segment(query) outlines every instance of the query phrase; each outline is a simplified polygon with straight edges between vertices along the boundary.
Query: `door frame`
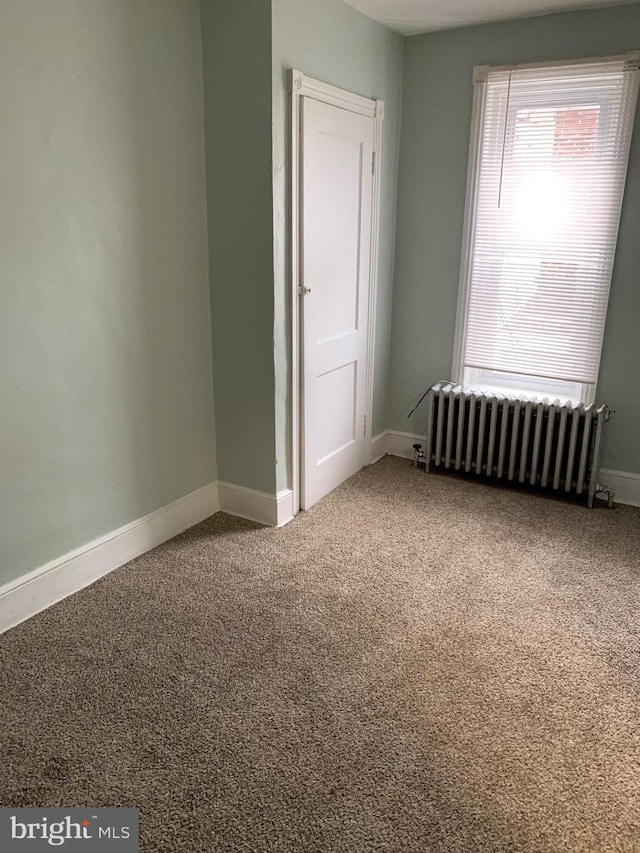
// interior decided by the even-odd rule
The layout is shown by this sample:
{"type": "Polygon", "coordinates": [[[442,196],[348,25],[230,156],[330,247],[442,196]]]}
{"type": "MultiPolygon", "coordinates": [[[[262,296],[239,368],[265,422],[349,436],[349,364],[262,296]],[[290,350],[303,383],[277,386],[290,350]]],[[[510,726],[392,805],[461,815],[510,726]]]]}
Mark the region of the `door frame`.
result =
{"type": "Polygon", "coordinates": [[[309,77],[295,69],[289,69],[291,100],[291,293],[291,425],[292,430],[291,453],[291,467],[293,479],[293,514],[300,512],[301,472],[301,408],[303,404],[302,387],[302,345],[300,301],[303,297],[300,276],[301,241],[302,237],[301,208],[301,176],[302,124],[301,97],[307,97],[369,117],[374,120],[372,205],[371,228],[369,294],[367,341],[365,405],[366,427],[365,437],[368,441],[367,463],[371,461],[371,446],[378,269],[381,174],[382,125],[384,117],[384,101],[366,98],[309,77]]]}

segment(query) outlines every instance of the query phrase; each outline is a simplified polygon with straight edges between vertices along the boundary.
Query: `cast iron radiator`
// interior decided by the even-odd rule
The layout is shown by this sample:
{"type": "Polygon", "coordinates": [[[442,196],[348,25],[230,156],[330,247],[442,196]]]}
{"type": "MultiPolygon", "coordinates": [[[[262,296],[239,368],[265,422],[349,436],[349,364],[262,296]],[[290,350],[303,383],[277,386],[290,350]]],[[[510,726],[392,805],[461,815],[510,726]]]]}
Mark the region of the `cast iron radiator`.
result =
{"type": "Polygon", "coordinates": [[[443,468],[550,489],[585,495],[590,508],[597,493],[606,493],[610,507],[614,496],[612,491],[601,486],[598,481],[599,459],[603,427],[612,415],[608,407],[504,396],[470,390],[447,383],[439,383],[427,392],[427,432],[425,456],[425,469],[443,468]]]}

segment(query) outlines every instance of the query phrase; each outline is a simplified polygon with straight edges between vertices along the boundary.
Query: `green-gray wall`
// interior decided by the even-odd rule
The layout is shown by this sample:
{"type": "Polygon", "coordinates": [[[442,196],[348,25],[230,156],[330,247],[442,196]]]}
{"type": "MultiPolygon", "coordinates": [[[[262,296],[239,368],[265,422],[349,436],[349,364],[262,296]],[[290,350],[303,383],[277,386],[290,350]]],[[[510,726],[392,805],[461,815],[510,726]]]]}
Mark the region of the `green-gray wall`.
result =
{"type": "Polygon", "coordinates": [[[197,0],[1,0],[0,5],[0,350],[0,585],[216,479],[207,276],[201,53],[197,0]]]}
{"type": "Polygon", "coordinates": [[[275,494],[275,398],[273,333],[274,299],[272,239],[271,86],[271,0],[201,0],[205,93],[207,184],[213,361],[219,477],[223,481],[271,494],[275,494]]]}
{"type": "MultiPolygon", "coordinates": [[[[405,44],[402,135],[398,191],[396,257],[390,366],[388,426],[421,434],[425,428],[424,407],[409,421],[405,416],[426,387],[439,378],[449,378],[451,370],[463,220],[472,96],[472,70],[475,65],[531,62],[615,54],[640,48],[640,4],[561,14],[434,33],[408,38],[405,44]]],[[[640,384],[637,371],[640,364],[640,336],[637,332],[640,304],[640,134],[637,121],[632,147],[604,344],[598,398],[616,410],[614,420],[609,424],[603,465],[616,470],[640,473],[640,384]]]]}
{"type": "Polygon", "coordinates": [[[383,142],[379,269],[375,364],[374,415],[373,432],[382,431],[386,425],[387,373],[392,281],[396,178],[399,133],[403,39],[338,0],[273,0],[273,138],[275,313],[277,482],[279,490],[291,485],[290,455],[291,441],[290,406],[290,272],[288,264],[290,219],[289,190],[289,95],[287,70],[293,67],[310,76],[368,97],[382,99],[385,103],[383,142]]]}

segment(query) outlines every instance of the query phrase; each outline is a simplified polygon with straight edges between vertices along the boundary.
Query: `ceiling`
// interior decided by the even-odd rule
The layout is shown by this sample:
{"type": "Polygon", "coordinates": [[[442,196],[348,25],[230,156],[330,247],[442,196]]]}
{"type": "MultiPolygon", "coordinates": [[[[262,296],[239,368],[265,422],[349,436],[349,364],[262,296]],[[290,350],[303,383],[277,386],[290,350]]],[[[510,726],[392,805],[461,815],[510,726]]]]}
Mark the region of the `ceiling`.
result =
{"type": "Polygon", "coordinates": [[[468,25],[540,15],[573,9],[581,9],[614,5],[625,5],[636,0],[561,0],[344,0],[349,4],[368,16],[405,35],[413,34],[468,25]]]}

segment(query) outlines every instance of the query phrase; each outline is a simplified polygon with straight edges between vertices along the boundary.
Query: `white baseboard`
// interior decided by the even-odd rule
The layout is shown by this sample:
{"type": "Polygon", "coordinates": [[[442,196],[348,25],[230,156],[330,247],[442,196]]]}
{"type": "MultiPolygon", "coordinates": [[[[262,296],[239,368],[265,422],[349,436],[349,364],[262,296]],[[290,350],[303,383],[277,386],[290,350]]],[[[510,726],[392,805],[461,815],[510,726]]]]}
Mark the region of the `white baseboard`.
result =
{"type": "Polygon", "coordinates": [[[409,459],[413,459],[414,455],[413,444],[420,443],[424,449],[426,440],[424,436],[420,436],[405,432],[392,430],[388,430],[372,438],[371,442],[370,459],[372,465],[386,455],[391,455],[409,459]]]}
{"type": "Polygon", "coordinates": [[[294,519],[293,490],[282,490],[276,497],[277,510],[276,513],[276,526],[280,527],[285,525],[294,519]]]}
{"type": "Polygon", "coordinates": [[[151,513],[38,568],[0,588],[0,633],[5,631],[94,582],[105,575],[207,518],[218,511],[218,483],[211,483],[151,513]]]}
{"type": "Polygon", "coordinates": [[[615,492],[614,502],[635,506],[640,506],[640,474],[616,471],[607,469],[601,469],[599,478],[601,485],[611,488],[615,492]]]}
{"type": "Polygon", "coordinates": [[[221,511],[269,526],[282,526],[290,521],[293,517],[293,492],[289,490],[282,491],[276,496],[231,484],[222,482],[218,484],[219,506],[221,511]]]}
{"type": "Polygon", "coordinates": [[[293,519],[293,492],[287,489],[274,496],[229,484],[214,482],[148,515],[72,551],[0,587],[0,634],[94,582],[107,574],[209,517],[220,510],[271,526],[283,526],[293,519]]]}
{"type": "MultiPolygon", "coordinates": [[[[0,634],[94,582],[100,578],[209,517],[219,510],[270,526],[283,526],[294,518],[292,490],[284,490],[275,496],[226,483],[211,483],[144,517],[122,527],[38,568],[0,588],[0,634]]],[[[424,443],[424,437],[397,431],[386,431],[371,440],[371,461],[376,461],[386,454],[413,459],[413,443],[424,443]]],[[[640,474],[600,469],[600,484],[614,489],[616,502],[640,507],[640,474]]]]}
{"type": "MultiPolygon", "coordinates": [[[[398,431],[390,430],[372,439],[372,461],[376,461],[386,454],[411,459],[413,458],[413,443],[420,443],[425,447],[426,437],[398,431]]],[[[612,488],[615,493],[615,502],[627,505],[640,506],[640,474],[602,469],[601,468],[599,478],[601,485],[612,488]]]]}
{"type": "Polygon", "coordinates": [[[378,461],[386,455],[387,455],[387,439],[388,433],[385,431],[372,438],[370,445],[370,464],[373,464],[378,461]]]}
{"type": "Polygon", "coordinates": [[[423,449],[425,448],[426,440],[425,436],[421,436],[405,432],[391,430],[387,432],[386,454],[404,458],[413,459],[414,455],[413,444],[417,443],[421,444],[423,449]]]}

